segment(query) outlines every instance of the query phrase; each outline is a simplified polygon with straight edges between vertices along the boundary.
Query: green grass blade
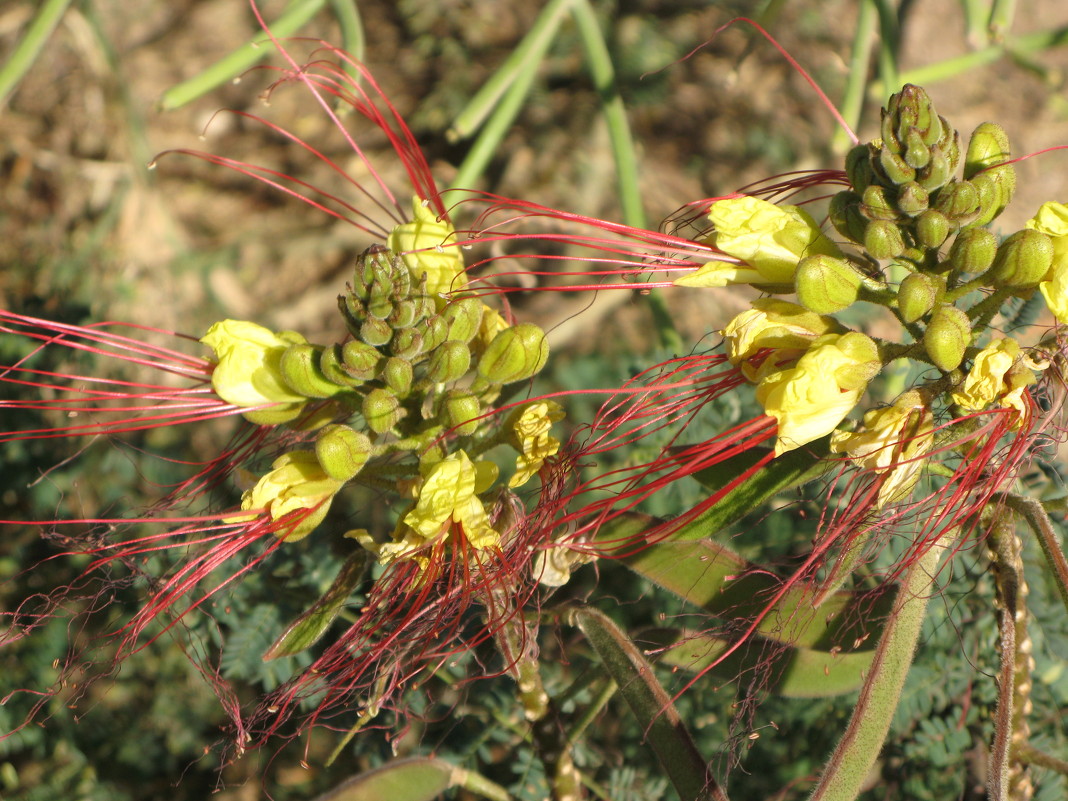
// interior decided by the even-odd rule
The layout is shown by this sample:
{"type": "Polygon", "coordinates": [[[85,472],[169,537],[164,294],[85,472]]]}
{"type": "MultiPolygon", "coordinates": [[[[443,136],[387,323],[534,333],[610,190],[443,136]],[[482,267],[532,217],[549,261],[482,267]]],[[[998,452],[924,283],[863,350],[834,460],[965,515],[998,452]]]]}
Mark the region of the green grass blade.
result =
{"type": "MultiPolygon", "coordinates": [[[[197,75],[167,90],[162,96],[159,103],[161,110],[173,110],[183,106],[209,92],[222,84],[235,79],[267,56],[272,50],[259,42],[252,42],[236,50],[197,75]]],[[[285,37],[293,35],[323,7],[327,0],[294,0],[284,13],[270,25],[271,32],[277,37],[285,37]]]]}
{"type": "MultiPolygon", "coordinates": [[[[340,29],[342,46],[344,50],[358,61],[363,61],[366,48],[366,37],[356,0],[332,0],[332,7],[340,29]]],[[[358,72],[350,65],[346,64],[345,68],[354,77],[358,77],[358,72]]]]}
{"type": "Polygon", "coordinates": [[[48,39],[70,4],[71,0],[45,0],[7,61],[0,70],[0,108],[36,60],[48,39]]]}
{"type": "MultiPolygon", "coordinates": [[[[854,32],[849,72],[841,106],[841,114],[853,131],[858,131],[867,87],[869,82],[869,64],[874,42],[876,15],[874,0],[862,0],[854,32]]],[[[832,150],[836,153],[844,153],[853,145],[846,131],[837,125],[832,138],[832,150]]]]}

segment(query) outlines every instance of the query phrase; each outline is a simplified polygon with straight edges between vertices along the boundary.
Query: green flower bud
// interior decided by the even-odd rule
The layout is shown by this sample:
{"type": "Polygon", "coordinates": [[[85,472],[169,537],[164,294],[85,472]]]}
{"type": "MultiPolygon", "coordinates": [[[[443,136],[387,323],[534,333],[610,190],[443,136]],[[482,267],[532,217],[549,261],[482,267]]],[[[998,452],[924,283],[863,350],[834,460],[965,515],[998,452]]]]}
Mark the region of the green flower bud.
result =
{"type": "Polygon", "coordinates": [[[431,355],[427,365],[427,377],[434,383],[445,383],[457,380],[466,374],[470,368],[471,360],[470,348],[467,343],[454,340],[448,340],[436,349],[431,355]]]}
{"type": "Polygon", "coordinates": [[[927,166],[931,157],[929,147],[923,140],[921,133],[915,128],[910,128],[903,139],[905,147],[903,158],[906,164],[915,169],[919,170],[927,166]]]}
{"type": "Polygon", "coordinates": [[[992,267],[984,276],[989,285],[1017,289],[1028,289],[1037,286],[1045,277],[1052,267],[1054,249],[1052,239],[1045,234],[1034,229],[1027,228],[1016,232],[1004,240],[998,247],[992,267]]]}
{"type": "Polygon", "coordinates": [[[944,214],[951,224],[957,227],[962,227],[973,221],[979,212],[979,193],[975,185],[970,182],[953,180],[937,191],[934,208],[944,214]]]}
{"type": "Polygon", "coordinates": [[[363,381],[372,380],[377,374],[379,364],[384,358],[380,352],[372,346],[358,340],[354,340],[345,343],[342,347],[342,361],[346,372],[354,378],[363,381]]]}
{"type": "Polygon", "coordinates": [[[845,171],[853,188],[857,193],[861,193],[876,180],[876,176],[871,164],[871,150],[868,144],[857,144],[847,154],[845,162],[845,171]]]}
{"type": "Polygon", "coordinates": [[[903,185],[900,189],[896,205],[899,210],[910,217],[915,217],[929,208],[929,196],[927,191],[916,182],[912,181],[903,185]]]}
{"type": "Polygon", "coordinates": [[[381,283],[377,282],[371,287],[370,296],[367,302],[367,312],[373,317],[384,321],[392,314],[394,306],[391,299],[392,295],[392,284],[381,283]]]}
{"type": "Polygon", "coordinates": [[[391,430],[403,417],[404,411],[400,406],[400,402],[391,391],[381,388],[374,388],[364,398],[362,404],[362,413],[370,430],[377,434],[383,434],[391,430]]]}
{"type": "Polygon", "coordinates": [[[861,212],[861,196],[851,191],[842,191],[833,196],[829,205],[829,217],[832,224],[839,234],[852,241],[858,243],[863,241],[866,220],[861,212]]]}
{"type": "Polygon", "coordinates": [[[359,338],[367,344],[378,347],[387,345],[390,341],[393,334],[393,330],[385,320],[371,316],[364,321],[359,330],[359,338]]]}
{"type": "Polygon", "coordinates": [[[897,95],[896,114],[898,139],[902,142],[907,142],[909,131],[914,129],[922,138],[923,145],[932,145],[942,136],[942,127],[929,96],[923,88],[912,84],[906,84],[897,95]]]}
{"type": "Polygon", "coordinates": [[[798,299],[805,308],[818,314],[830,314],[846,308],[854,303],[857,299],[863,276],[846,260],[823,255],[815,255],[803,258],[799,263],[795,275],[795,283],[798,299]]]}
{"type": "Polygon", "coordinates": [[[888,149],[884,146],[879,155],[879,163],[886,177],[895,185],[900,185],[916,179],[916,170],[907,164],[903,157],[888,149]]]}
{"type": "Polygon", "coordinates": [[[392,313],[387,317],[387,321],[394,330],[408,328],[414,325],[417,320],[417,314],[422,308],[422,304],[415,300],[408,298],[394,302],[392,313]]]}
{"type": "Polygon", "coordinates": [[[420,355],[423,351],[424,343],[422,334],[414,328],[403,328],[395,332],[391,345],[392,354],[402,359],[411,360],[420,355]]]}
{"type": "Polygon", "coordinates": [[[953,171],[949,159],[937,145],[930,148],[930,160],[925,168],[917,172],[917,183],[927,191],[932,192],[944,186],[952,177],[953,171]]]}
{"type": "Polygon", "coordinates": [[[911,273],[902,280],[898,289],[898,306],[901,319],[908,324],[920,319],[933,309],[940,296],[944,291],[944,283],[935,277],[924,273],[911,273]]]}
{"type": "Polygon", "coordinates": [[[1001,126],[992,122],[983,122],[972,132],[968,145],[964,168],[964,178],[970,179],[981,171],[989,167],[1004,163],[1010,158],[1010,146],[1008,136],[1001,126]]]}
{"type": "Polygon", "coordinates": [[[367,435],[344,425],[334,424],[322,428],[316,437],[315,448],[316,458],[325,473],[333,479],[344,482],[349,480],[359,473],[371,455],[372,445],[367,435]]]}
{"type": "Polygon", "coordinates": [[[863,216],[870,220],[882,220],[895,221],[901,216],[896,207],[896,203],[891,196],[891,191],[882,186],[872,185],[867,188],[863,195],[863,203],[861,210],[863,216]]]}
{"type": "Polygon", "coordinates": [[[308,344],[289,346],[282,355],[279,364],[282,377],[286,384],[297,393],[310,398],[329,398],[345,388],[328,380],[320,368],[320,358],[321,348],[308,344]]]}
{"type": "Polygon", "coordinates": [[[484,303],[479,298],[466,298],[449,303],[443,310],[441,316],[449,325],[447,339],[461,342],[466,344],[472,340],[479,329],[482,317],[484,303]]]}
{"type": "Polygon", "coordinates": [[[463,390],[451,390],[445,394],[442,406],[443,424],[457,434],[463,436],[470,436],[476,432],[481,421],[477,419],[481,413],[481,406],[477,397],[471,393],[463,390]]]}
{"type": "Polygon", "coordinates": [[[945,215],[936,210],[928,209],[922,213],[916,218],[914,230],[917,243],[923,247],[931,249],[938,249],[947,238],[950,230],[950,225],[945,215]]]}
{"type": "Polygon", "coordinates": [[[411,389],[414,371],[411,363],[401,358],[394,356],[386,359],[381,371],[381,380],[400,398],[407,396],[411,389]]]}
{"type": "Polygon", "coordinates": [[[359,336],[360,327],[367,315],[363,303],[352,291],[351,286],[346,294],[338,296],[338,307],[347,328],[353,336],[359,336]]]}
{"type": "Polygon", "coordinates": [[[477,366],[478,374],[493,384],[505,384],[526,379],[532,376],[542,369],[548,357],[549,348],[543,331],[537,326],[531,323],[521,323],[504,330],[497,334],[487,347],[477,366]]]}
{"type": "Polygon", "coordinates": [[[972,180],[978,191],[980,199],[979,203],[980,209],[979,214],[973,225],[986,225],[1002,213],[1011,201],[1016,187],[1016,172],[1014,166],[1010,164],[1004,164],[987,170],[975,176],[972,180]]]}
{"type": "Polygon", "coordinates": [[[892,222],[887,220],[874,220],[869,222],[865,230],[864,243],[865,248],[870,256],[877,260],[893,258],[904,252],[906,246],[900,228],[892,222]]]}
{"type": "Polygon", "coordinates": [[[422,332],[423,338],[423,349],[424,353],[431,353],[445,341],[448,335],[449,325],[447,321],[439,315],[434,315],[428,319],[422,332]]]}
{"type": "Polygon", "coordinates": [[[950,249],[947,259],[947,264],[954,270],[967,273],[981,273],[988,269],[993,263],[998,244],[996,236],[988,230],[981,228],[967,228],[958,233],[950,249]]]}
{"type": "Polygon", "coordinates": [[[880,129],[883,149],[890,149],[894,151],[900,151],[901,145],[896,132],[896,114],[899,97],[895,94],[890,97],[886,108],[881,110],[881,116],[880,129]]]}
{"type": "Polygon", "coordinates": [[[322,373],[329,381],[344,387],[353,387],[361,383],[361,379],[352,377],[343,361],[342,345],[336,344],[322,349],[319,358],[319,366],[322,373]]]}
{"type": "Polygon", "coordinates": [[[926,351],[933,363],[945,372],[955,369],[960,365],[972,335],[970,323],[967,315],[963,310],[951,305],[943,305],[935,309],[923,337],[923,343],[926,351]]]}

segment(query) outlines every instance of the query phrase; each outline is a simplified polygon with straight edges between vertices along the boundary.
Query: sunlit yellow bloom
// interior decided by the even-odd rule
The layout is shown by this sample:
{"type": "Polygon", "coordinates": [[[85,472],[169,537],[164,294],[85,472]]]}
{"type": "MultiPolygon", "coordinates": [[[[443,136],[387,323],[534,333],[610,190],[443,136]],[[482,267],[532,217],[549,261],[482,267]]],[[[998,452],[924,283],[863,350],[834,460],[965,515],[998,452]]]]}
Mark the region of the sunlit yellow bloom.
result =
{"type": "Polygon", "coordinates": [[[399,254],[415,280],[420,280],[425,273],[427,277],[427,291],[432,295],[439,295],[462,289],[466,284],[462,254],[451,225],[438,219],[435,213],[420,198],[413,198],[413,221],[395,227],[388,236],[387,247],[395,253],[399,254]]]}
{"type": "MultiPolygon", "coordinates": [[[[302,539],[318,526],[328,512],[333,497],[345,482],[329,477],[320,465],[313,451],[294,451],[281,456],[273,462],[271,471],[260,479],[253,488],[243,493],[241,505],[242,510],[266,509],[272,520],[277,520],[290,513],[300,510],[311,510],[291,527],[279,529],[278,534],[290,542],[302,539]]],[[[230,522],[241,521],[241,517],[231,518],[230,522]]]]}
{"type": "Polygon", "coordinates": [[[1023,414],[1026,409],[1023,399],[1024,389],[1037,381],[1034,371],[1043,367],[1025,358],[1017,341],[1009,339],[1000,339],[992,342],[977,355],[962,387],[951,394],[953,401],[964,409],[970,411],[981,411],[995,402],[1004,407],[1013,408],[1023,414]]]}
{"type": "Polygon", "coordinates": [[[722,331],[728,357],[732,364],[741,366],[746,377],[755,383],[778,363],[796,357],[820,336],[836,331],[839,327],[833,318],[816,314],[797,304],[772,298],[763,298],[752,301],[752,308],[736,316],[722,331]],[[777,352],[763,361],[759,371],[748,364],[748,360],[759,352],[770,348],[777,352]]]}
{"type": "Polygon", "coordinates": [[[497,467],[489,461],[472,462],[464,451],[460,450],[430,467],[418,489],[415,506],[401,520],[393,534],[394,542],[376,545],[367,538],[361,538],[362,543],[377,554],[380,562],[384,565],[401,558],[413,558],[425,568],[427,559],[417,552],[443,535],[463,536],[471,547],[479,550],[497,547],[501,538],[490,524],[488,515],[478,495],[491,487],[497,477],[497,467]]]}
{"type": "Polygon", "coordinates": [[[508,437],[510,442],[520,454],[517,458],[516,472],[509,481],[509,487],[514,488],[526,483],[541,467],[544,460],[558,453],[560,442],[549,434],[552,424],[561,420],[565,415],[561,406],[553,401],[539,401],[520,408],[510,416],[507,424],[509,429],[508,437]]]}
{"type": "Polygon", "coordinates": [[[869,381],[882,369],[877,347],[868,336],[855,332],[843,334],[827,334],[817,339],[792,367],[769,374],[757,385],[756,396],[766,413],[778,420],[778,437],[774,451],[778,455],[813,441],[833,431],[859,401],[869,381]]]}
{"type": "Polygon", "coordinates": [[[834,431],[831,440],[831,451],[837,453],[846,453],[862,468],[888,474],[881,485],[877,501],[878,508],[906,497],[912,490],[918,480],[923,463],[922,457],[929,451],[933,442],[933,417],[918,392],[909,392],[899,398],[892,406],[871,410],[865,414],[862,428],[855,433],[834,431]]]}
{"type": "Polygon", "coordinates": [[[538,552],[532,567],[532,575],[543,585],[551,587],[564,586],[569,580],[572,572],[582,565],[591,562],[594,558],[592,554],[573,548],[558,545],[538,552]]]}
{"type": "Polygon", "coordinates": [[[1068,206],[1055,202],[1046,202],[1039,210],[1035,217],[1026,223],[1026,227],[1034,229],[1049,236],[1053,243],[1054,252],[1052,266],[1045,279],[1039,283],[1039,289],[1057,320],[1062,323],[1068,323],[1068,206]]]}
{"type": "Polygon", "coordinates": [[[825,235],[812,217],[797,206],[787,205],[779,206],[754,197],[744,196],[717,201],[711,206],[709,218],[715,227],[711,243],[721,251],[742,261],[742,265],[714,261],[703,266],[697,272],[674,281],[681,286],[716,287],[742,283],[774,288],[778,291],[792,291],[797,264],[804,256],[818,254],[841,257],[842,253],[835,243],[825,235]]]}
{"type": "Polygon", "coordinates": [[[281,356],[291,344],[303,344],[306,340],[294,331],[277,334],[250,321],[224,320],[214,324],[200,341],[213,349],[217,362],[212,374],[212,385],[216,394],[227,402],[243,408],[258,407],[270,404],[288,404],[278,411],[291,410],[294,417],[308,398],[295,392],[283,380],[280,367],[281,356]]]}

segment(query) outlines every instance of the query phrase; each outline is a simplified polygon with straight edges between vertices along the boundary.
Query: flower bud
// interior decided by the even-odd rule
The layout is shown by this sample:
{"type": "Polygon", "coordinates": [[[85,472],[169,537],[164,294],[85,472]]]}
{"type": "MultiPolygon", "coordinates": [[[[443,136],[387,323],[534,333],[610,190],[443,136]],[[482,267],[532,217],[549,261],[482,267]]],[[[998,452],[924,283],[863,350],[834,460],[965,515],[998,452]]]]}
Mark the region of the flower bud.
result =
{"type": "Polygon", "coordinates": [[[851,185],[857,193],[861,193],[875,181],[876,176],[871,164],[871,150],[868,144],[857,144],[847,154],[845,162],[845,170],[851,185]]]}
{"type": "Polygon", "coordinates": [[[394,306],[392,300],[392,284],[381,284],[377,282],[371,288],[370,296],[366,303],[367,313],[373,317],[384,321],[393,314],[394,306]]]}
{"type": "Polygon", "coordinates": [[[833,196],[829,205],[829,217],[832,224],[839,234],[852,241],[858,243],[863,241],[866,220],[861,211],[862,197],[854,192],[842,191],[833,196]]]}
{"type": "Polygon", "coordinates": [[[921,133],[915,128],[909,128],[903,141],[905,149],[902,155],[904,162],[914,169],[919,170],[927,166],[931,157],[928,145],[924,142],[921,133]]]}
{"type": "Polygon", "coordinates": [[[391,390],[400,398],[407,396],[411,389],[413,377],[413,368],[411,363],[401,358],[394,356],[387,359],[382,367],[381,378],[386,385],[391,390]]]}
{"type": "Polygon", "coordinates": [[[431,354],[427,366],[427,376],[433,383],[446,383],[457,380],[466,374],[470,368],[471,360],[470,349],[467,343],[454,340],[448,340],[440,346],[431,354]]]}
{"type": "Polygon", "coordinates": [[[320,358],[321,348],[308,344],[292,345],[281,355],[280,366],[281,374],[287,385],[296,392],[308,398],[328,398],[345,388],[329,381],[320,368],[320,358]]]}
{"type": "Polygon", "coordinates": [[[961,227],[973,221],[979,212],[979,193],[975,185],[970,182],[953,180],[937,191],[934,208],[944,214],[954,227],[961,227]]]}
{"type": "Polygon", "coordinates": [[[942,135],[943,130],[940,117],[936,113],[929,96],[923,88],[912,84],[907,84],[897,93],[898,99],[896,114],[898,139],[903,142],[907,142],[909,130],[915,130],[920,137],[923,144],[928,145],[934,144],[942,135]]]}
{"type": "Polygon", "coordinates": [[[531,323],[520,323],[501,332],[490,342],[479,361],[477,369],[480,376],[495,384],[504,384],[527,379],[541,370],[547,360],[549,349],[544,333],[539,327],[531,323]]]}
{"type": "Polygon", "coordinates": [[[460,436],[470,436],[476,432],[481,421],[477,419],[481,413],[481,408],[479,400],[475,395],[464,390],[450,390],[445,395],[442,406],[443,424],[460,436]]]}
{"type": "Polygon", "coordinates": [[[916,170],[907,164],[903,157],[885,147],[879,153],[879,163],[888,179],[895,185],[900,185],[914,180],[916,176],[916,170]]]}
{"type": "Polygon", "coordinates": [[[326,379],[333,383],[343,387],[355,387],[363,381],[351,375],[343,361],[343,350],[341,345],[336,344],[325,348],[319,354],[319,367],[326,379]]]}
{"type": "Polygon", "coordinates": [[[372,445],[367,435],[344,425],[334,424],[325,427],[318,433],[315,444],[315,452],[318,462],[327,475],[334,479],[344,482],[349,480],[359,473],[371,455],[372,445]]]}
{"type": "Polygon", "coordinates": [[[929,205],[929,194],[921,185],[914,181],[903,185],[900,189],[896,205],[898,210],[910,217],[915,217],[927,209],[929,205]]]}
{"type": "Polygon", "coordinates": [[[916,182],[929,192],[933,192],[946,184],[952,176],[953,170],[949,159],[937,145],[930,148],[930,160],[926,167],[917,173],[916,182]]]}
{"type": "Polygon", "coordinates": [[[979,214],[973,225],[986,225],[1002,213],[1011,201],[1016,189],[1016,172],[1014,166],[1010,164],[1005,164],[987,170],[975,176],[972,181],[979,193],[979,214]]]}
{"type": "Polygon", "coordinates": [[[418,312],[422,310],[422,304],[410,298],[405,298],[394,303],[392,313],[387,317],[387,321],[394,330],[406,328],[409,328],[417,322],[417,318],[418,312]]]}
{"type": "Polygon", "coordinates": [[[966,273],[981,273],[988,269],[993,263],[998,244],[996,236],[991,232],[982,228],[967,228],[958,233],[950,249],[947,259],[947,264],[954,270],[966,273]]]}
{"type": "Polygon", "coordinates": [[[423,353],[431,353],[445,341],[448,335],[449,325],[447,321],[438,314],[428,318],[422,331],[423,341],[423,353]]]}
{"type": "Polygon", "coordinates": [[[353,340],[343,344],[341,355],[344,368],[347,374],[358,380],[365,381],[373,379],[377,374],[379,365],[384,357],[375,347],[357,340],[353,340]]]}
{"type": "Polygon", "coordinates": [[[911,273],[902,280],[898,289],[898,308],[901,319],[907,323],[915,322],[931,311],[939,297],[944,291],[944,285],[938,278],[924,273],[911,273]]]}
{"type": "Polygon", "coordinates": [[[287,420],[296,416],[309,396],[294,390],[283,377],[280,365],[282,356],[288,347],[305,340],[295,333],[276,333],[249,321],[225,320],[212,325],[201,341],[213,349],[217,362],[212,373],[212,386],[216,394],[225,401],[240,407],[253,407],[271,404],[293,404],[287,410],[275,409],[288,415],[287,420]]]}
{"type": "Polygon", "coordinates": [[[926,351],[933,363],[946,373],[953,370],[960,365],[972,335],[970,322],[967,315],[963,310],[951,305],[944,305],[937,308],[932,315],[923,338],[923,343],[926,351]]]}
{"type": "Polygon", "coordinates": [[[1004,163],[1010,158],[1010,146],[1008,136],[1001,126],[992,122],[983,122],[972,132],[968,145],[964,168],[964,178],[970,179],[981,171],[989,167],[1004,163]]]}
{"type": "Polygon", "coordinates": [[[1028,289],[1037,286],[1046,276],[1052,266],[1053,258],[1053,243],[1049,236],[1035,229],[1025,228],[1009,236],[998,246],[993,265],[984,277],[989,285],[1017,289],[1028,289]]]}
{"type": "Polygon", "coordinates": [[[441,316],[449,325],[447,339],[466,343],[470,342],[478,331],[481,322],[484,303],[478,298],[465,298],[451,302],[443,309],[441,316]]]}
{"type": "Polygon", "coordinates": [[[391,430],[402,418],[404,411],[395,395],[387,389],[375,388],[364,397],[362,404],[362,413],[370,430],[377,434],[383,434],[391,430]]]}
{"type": "Polygon", "coordinates": [[[948,236],[950,225],[945,215],[935,209],[928,209],[920,214],[916,219],[914,229],[916,239],[918,244],[929,249],[939,249],[948,236]]]}
{"type": "Polygon", "coordinates": [[[795,277],[795,283],[798,299],[805,308],[818,314],[829,314],[845,309],[857,300],[862,278],[855,268],[847,261],[829,256],[817,255],[806,257],[800,261],[795,277]]]}
{"type": "Polygon", "coordinates": [[[894,151],[900,151],[900,142],[897,137],[896,128],[897,116],[896,114],[899,102],[898,94],[890,96],[887,107],[881,110],[880,132],[882,141],[882,149],[890,149],[894,151]]]}
{"type": "Polygon", "coordinates": [[[863,195],[863,203],[861,210],[864,216],[870,220],[885,220],[892,221],[897,220],[900,216],[895,203],[891,198],[891,190],[879,185],[872,185],[867,188],[863,195]]]}
{"type": "Polygon", "coordinates": [[[901,232],[897,225],[888,220],[871,220],[866,227],[864,238],[864,246],[870,256],[875,259],[880,260],[897,257],[905,251],[905,243],[901,232]]]}
{"type": "Polygon", "coordinates": [[[360,325],[359,336],[362,341],[369,345],[378,347],[387,345],[392,337],[394,331],[385,320],[370,316],[360,325]]]}
{"type": "Polygon", "coordinates": [[[424,340],[420,332],[413,328],[402,328],[395,332],[391,345],[392,353],[397,357],[408,360],[414,359],[423,352],[424,340]]]}

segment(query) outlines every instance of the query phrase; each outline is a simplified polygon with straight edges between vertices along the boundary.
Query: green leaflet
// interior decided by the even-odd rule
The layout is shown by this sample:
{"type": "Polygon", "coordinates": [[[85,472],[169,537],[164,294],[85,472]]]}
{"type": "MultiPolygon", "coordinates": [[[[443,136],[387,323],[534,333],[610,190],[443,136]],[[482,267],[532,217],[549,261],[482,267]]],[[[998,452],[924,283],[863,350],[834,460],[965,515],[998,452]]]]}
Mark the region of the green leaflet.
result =
{"type": "Polygon", "coordinates": [[[758,636],[753,637],[733,653],[717,662],[732,643],[715,635],[665,628],[643,633],[642,640],[651,639],[666,649],[660,653],[658,660],[661,664],[693,672],[709,669],[712,674],[730,679],[759,670],[761,689],[781,696],[799,698],[828,697],[852,692],[860,687],[873,662],[874,650],[847,652],[827,651],[801,647],[792,648],[758,636]]]}
{"type": "Polygon", "coordinates": [[[380,768],[358,775],[316,799],[316,801],[381,801],[386,798],[407,801],[431,801],[455,784],[453,780],[453,766],[443,760],[431,758],[415,757],[395,760],[380,768]]]}
{"type": "Polygon", "coordinates": [[[682,801],[726,801],[726,796],[708,772],[706,763],[699,753],[673,705],[670,697],[657,680],[653,670],[640,651],[619,627],[600,611],[589,608],[574,610],[571,618],[589,640],[638,722],[682,801]]]}
{"type": "Polygon", "coordinates": [[[283,633],[267,650],[262,657],[265,661],[299,653],[314,644],[324,633],[339,613],[362,576],[370,553],[362,549],[353,553],[342,567],[330,588],[309,608],[290,624],[283,633]]]}

